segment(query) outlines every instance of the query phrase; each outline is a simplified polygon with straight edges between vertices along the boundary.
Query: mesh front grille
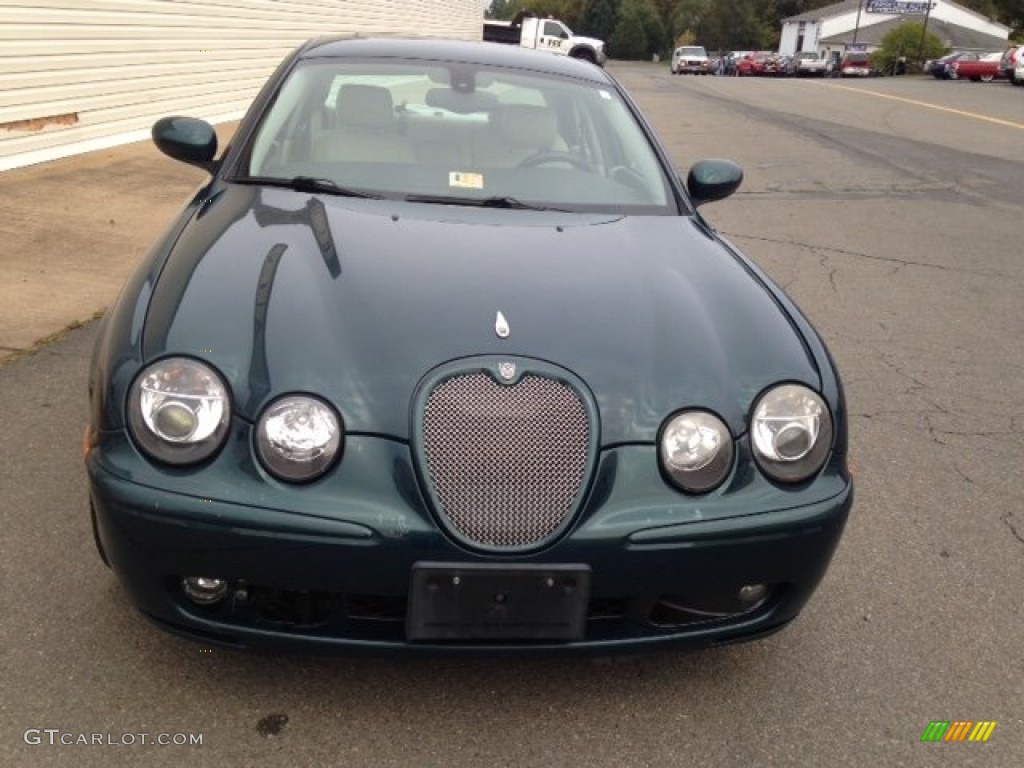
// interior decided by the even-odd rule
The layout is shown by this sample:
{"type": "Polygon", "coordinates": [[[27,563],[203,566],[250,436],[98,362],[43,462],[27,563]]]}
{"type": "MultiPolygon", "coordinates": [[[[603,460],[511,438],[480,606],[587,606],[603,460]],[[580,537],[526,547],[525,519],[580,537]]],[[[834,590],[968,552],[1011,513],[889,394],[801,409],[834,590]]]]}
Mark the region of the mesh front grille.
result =
{"type": "Polygon", "coordinates": [[[535,544],[552,534],[572,510],[584,479],[590,431],[587,412],[577,392],[557,380],[526,374],[514,385],[501,385],[482,372],[448,378],[430,393],[423,416],[424,446],[430,478],[442,507],[441,512],[454,529],[469,540],[488,546],[514,548],[535,544]]]}

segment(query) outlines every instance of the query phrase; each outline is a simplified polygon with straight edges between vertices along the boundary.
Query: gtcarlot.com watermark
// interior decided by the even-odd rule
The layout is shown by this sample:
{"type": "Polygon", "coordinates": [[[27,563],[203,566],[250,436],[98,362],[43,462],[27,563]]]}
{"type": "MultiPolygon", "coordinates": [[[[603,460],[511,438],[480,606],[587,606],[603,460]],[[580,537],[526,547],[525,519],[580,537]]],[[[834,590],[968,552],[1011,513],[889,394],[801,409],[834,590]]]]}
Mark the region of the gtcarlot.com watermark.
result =
{"type": "Polygon", "coordinates": [[[133,733],[94,733],[74,732],[51,728],[28,728],[23,735],[23,739],[26,744],[34,746],[40,745],[57,746],[137,746],[141,745],[174,746],[201,746],[203,742],[203,733],[162,733],[152,734],[147,732],[133,733]]]}

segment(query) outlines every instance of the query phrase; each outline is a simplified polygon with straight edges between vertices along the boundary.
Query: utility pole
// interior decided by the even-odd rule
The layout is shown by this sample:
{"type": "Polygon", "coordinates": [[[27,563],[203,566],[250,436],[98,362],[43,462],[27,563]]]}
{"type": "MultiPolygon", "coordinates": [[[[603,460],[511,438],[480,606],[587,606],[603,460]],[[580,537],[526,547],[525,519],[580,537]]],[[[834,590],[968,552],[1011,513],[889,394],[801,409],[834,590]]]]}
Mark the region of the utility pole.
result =
{"type": "Polygon", "coordinates": [[[930,17],[930,12],[934,4],[933,2],[928,2],[924,22],[922,27],[922,31],[918,47],[917,56],[917,60],[919,64],[923,64],[923,49],[927,32],[927,29],[930,17]]]}
{"type": "Polygon", "coordinates": [[[858,40],[859,29],[861,17],[862,8],[863,4],[863,0],[858,0],[858,6],[854,32],[853,36],[852,45],[856,44],[858,40]]]}

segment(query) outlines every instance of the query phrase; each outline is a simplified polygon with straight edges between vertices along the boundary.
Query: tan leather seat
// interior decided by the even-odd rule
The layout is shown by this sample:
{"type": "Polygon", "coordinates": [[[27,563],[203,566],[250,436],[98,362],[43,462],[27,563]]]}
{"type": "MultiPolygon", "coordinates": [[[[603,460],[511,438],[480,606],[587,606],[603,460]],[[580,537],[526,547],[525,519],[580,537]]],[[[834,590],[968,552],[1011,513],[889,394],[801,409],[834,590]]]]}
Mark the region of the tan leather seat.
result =
{"type": "Polygon", "coordinates": [[[554,111],[545,107],[519,104],[504,104],[493,114],[493,128],[489,137],[474,148],[474,158],[479,167],[514,168],[528,158],[541,152],[556,150],[567,151],[567,146],[558,131],[557,117],[554,111]]]}
{"type": "Polygon", "coordinates": [[[314,155],[316,160],[332,162],[413,163],[413,154],[407,138],[399,132],[391,93],[384,87],[350,83],[342,85],[338,92],[333,129],[317,138],[315,142],[314,155]]]}

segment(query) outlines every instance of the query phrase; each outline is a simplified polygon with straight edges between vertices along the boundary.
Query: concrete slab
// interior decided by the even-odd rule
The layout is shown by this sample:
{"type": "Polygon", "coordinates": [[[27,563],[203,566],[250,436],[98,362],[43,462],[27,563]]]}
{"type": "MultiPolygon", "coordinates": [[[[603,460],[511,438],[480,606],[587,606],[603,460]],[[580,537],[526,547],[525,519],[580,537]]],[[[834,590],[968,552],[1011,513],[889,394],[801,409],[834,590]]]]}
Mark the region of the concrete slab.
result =
{"type": "MultiPolygon", "coordinates": [[[[192,192],[206,180],[203,171],[169,159],[148,141],[0,173],[0,362],[34,349],[57,333],[100,315],[113,301],[127,276],[192,192]]],[[[221,147],[234,134],[234,122],[217,128],[221,147]]]]}

